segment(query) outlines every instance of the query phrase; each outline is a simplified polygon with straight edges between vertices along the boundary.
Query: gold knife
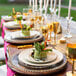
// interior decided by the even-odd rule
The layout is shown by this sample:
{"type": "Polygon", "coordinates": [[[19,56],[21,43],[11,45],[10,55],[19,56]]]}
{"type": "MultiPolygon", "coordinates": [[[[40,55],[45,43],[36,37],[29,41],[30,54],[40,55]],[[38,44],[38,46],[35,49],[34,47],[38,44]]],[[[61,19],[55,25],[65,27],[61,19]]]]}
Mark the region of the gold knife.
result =
{"type": "Polygon", "coordinates": [[[17,46],[18,49],[27,48],[32,48],[34,46],[32,45],[20,45],[22,46],[17,46]]]}

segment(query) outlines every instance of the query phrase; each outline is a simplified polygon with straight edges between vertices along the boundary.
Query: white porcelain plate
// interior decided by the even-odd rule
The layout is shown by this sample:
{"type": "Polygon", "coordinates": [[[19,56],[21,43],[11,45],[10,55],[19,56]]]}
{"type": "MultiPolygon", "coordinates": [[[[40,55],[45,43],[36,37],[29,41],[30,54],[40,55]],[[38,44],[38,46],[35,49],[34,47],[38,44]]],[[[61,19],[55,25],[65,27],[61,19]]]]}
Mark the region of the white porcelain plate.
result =
{"type": "MultiPolygon", "coordinates": [[[[27,53],[25,53],[25,57],[26,55],[25,59],[30,62],[33,63],[39,64],[43,64],[55,61],[57,57],[57,55],[53,52],[48,52],[47,54],[47,58],[44,60],[35,60],[31,55],[31,53],[34,51],[30,51],[27,53]]],[[[23,51],[23,53],[24,53],[24,52],[23,51]]]]}
{"type": "Polygon", "coordinates": [[[24,36],[22,33],[22,31],[14,31],[16,32],[11,32],[10,36],[12,40],[13,39],[19,39],[28,38],[32,38],[40,35],[40,33],[36,31],[30,31],[30,35],[28,36],[24,36]]]}
{"type": "Polygon", "coordinates": [[[62,53],[54,49],[53,49],[52,53],[49,55],[49,58],[48,58],[49,60],[47,60],[43,63],[43,61],[39,61],[39,64],[38,61],[35,61],[35,60],[29,57],[29,58],[27,58],[30,53],[32,51],[33,48],[27,49],[25,51],[23,51],[19,54],[18,58],[20,63],[23,64],[24,66],[30,66],[30,67],[32,66],[32,67],[37,67],[38,68],[38,67],[46,67],[47,66],[55,65],[61,62],[63,60],[63,54],[62,53]],[[53,54],[52,56],[51,54],[53,54]],[[31,60],[29,60],[30,58],[31,60]],[[51,59],[51,58],[53,58],[51,59]],[[35,62],[33,63],[33,62],[35,62]],[[41,64],[40,63],[41,62],[41,64]],[[51,56],[50,55],[51,55],[51,56]],[[55,56],[55,57],[54,56],[55,56]],[[51,57],[51,58],[50,58],[51,57]],[[54,58],[53,57],[54,57],[54,58]],[[52,60],[53,60],[53,61],[52,60]]]}

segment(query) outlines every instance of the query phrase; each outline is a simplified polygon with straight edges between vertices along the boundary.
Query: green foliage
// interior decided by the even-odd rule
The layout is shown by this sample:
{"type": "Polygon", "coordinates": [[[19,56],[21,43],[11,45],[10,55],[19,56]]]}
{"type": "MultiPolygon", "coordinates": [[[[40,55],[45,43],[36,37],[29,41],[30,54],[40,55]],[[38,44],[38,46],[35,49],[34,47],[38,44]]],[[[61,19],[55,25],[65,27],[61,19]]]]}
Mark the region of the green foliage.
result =
{"type": "MultiPolygon", "coordinates": [[[[52,49],[45,49],[46,47],[45,48],[45,43],[43,41],[41,44],[38,42],[34,43],[34,45],[37,52],[38,50],[39,54],[42,50],[43,51],[45,52],[52,51],[52,49]]],[[[35,51],[35,50],[34,49],[34,51],[35,51]]]]}
{"type": "Polygon", "coordinates": [[[48,50],[44,50],[44,52],[51,51],[53,50],[51,49],[46,49],[48,50]]]}
{"type": "MultiPolygon", "coordinates": [[[[4,15],[9,15],[10,14],[11,15],[10,11],[11,12],[12,12],[12,8],[16,8],[14,9],[18,12],[22,12],[24,7],[25,8],[29,7],[24,4],[0,4],[0,18],[1,20],[1,16],[4,15]]],[[[1,1],[2,0],[0,0],[0,1],[1,1]]]]}
{"type": "Polygon", "coordinates": [[[38,51],[40,53],[42,51],[41,44],[40,46],[39,42],[35,43],[34,43],[36,51],[38,51]]]}
{"type": "Polygon", "coordinates": [[[24,23],[24,27],[26,31],[30,31],[31,29],[31,27],[25,24],[24,23]]]}
{"type": "Polygon", "coordinates": [[[8,0],[0,0],[0,4],[3,4],[8,3],[8,0]]]}
{"type": "MultiPolygon", "coordinates": [[[[61,11],[61,16],[63,17],[67,17],[68,15],[68,9],[66,8],[62,8],[61,11]]],[[[76,14],[75,16],[76,12],[75,10],[71,10],[71,17],[73,17],[73,20],[76,21],[76,14]]]]}
{"type": "MultiPolygon", "coordinates": [[[[19,4],[7,4],[9,5],[5,4],[0,4],[0,16],[5,15],[9,15],[10,13],[11,11],[12,13],[12,8],[16,8],[14,9],[18,12],[22,12],[24,7],[25,8],[29,7],[24,4],[23,5],[21,4],[17,5],[19,4]]],[[[66,8],[62,8],[61,11],[61,16],[64,17],[68,16],[68,9],[66,8]]],[[[71,16],[74,18],[72,19],[76,21],[76,14],[75,16],[76,12],[75,10],[71,10],[71,16]]],[[[49,8],[48,9],[48,13],[50,13],[49,8]]],[[[1,20],[1,16],[0,18],[1,20]]],[[[76,1],[76,0],[75,0],[75,1],[76,1]]]]}
{"type": "Polygon", "coordinates": [[[17,16],[17,20],[22,20],[22,16],[18,17],[17,16]]]}
{"type": "Polygon", "coordinates": [[[45,45],[43,41],[41,44],[41,49],[44,49],[45,47],[45,45]]]}
{"type": "MultiPolygon", "coordinates": [[[[64,0],[62,3],[62,5],[64,5],[68,6],[69,4],[69,0],[64,0]]],[[[72,0],[72,6],[74,6],[75,8],[76,4],[76,0],[72,0]]]]}

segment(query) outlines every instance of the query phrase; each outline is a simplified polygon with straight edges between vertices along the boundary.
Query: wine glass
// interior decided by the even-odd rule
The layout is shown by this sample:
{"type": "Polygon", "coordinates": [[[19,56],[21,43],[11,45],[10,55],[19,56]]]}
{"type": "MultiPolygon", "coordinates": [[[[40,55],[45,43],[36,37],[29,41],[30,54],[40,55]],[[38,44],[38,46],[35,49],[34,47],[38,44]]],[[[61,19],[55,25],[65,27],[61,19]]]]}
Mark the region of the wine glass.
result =
{"type": "Polygon", "coordinates": [[[23,8],[23,20],[24,20],[28,19],[27,20],[29,19],[29,15],[32,11],[30,8],[30,10],[27,8],[23,8]]]}
{"type": "Polygon", "coordinates": [[[53,26],[54,38],[54,45],[56,45],[57,35],[58,28],[59,24],[58,22],[53,22],[53,26]]]}
{"type": "Polygon", "coordinates": [[[76,40],[74,39],[70,39],[67,43],[68,54],[68,58],[72,60],[72,71],[68,71],[66,74],[66,76],[76,76],[75,68],[74,64],[75,66],[76,56],[76,41],[75,43],[76,40]]]}
{"type": "Polygon", "coordinates": [[[43,24],[43,21],[44,19],[42,15],[38,15],[37,24],[37,28],[40,29],[40,28],[43,24]]]}
{"type": "Polygon", "coordinates": [[[49,37],[48,41],[51,42],[51,36],[53,29],[53,24],[48,22],[47,25],[48,29],[49,33],[48,31],[49,34],[48,39],[49,37]]]}
{"type": "Polygon", "coordinates": [[[56,14],[58,10],[59,9],[49,8],[51,16],[51,22],[54,22],[56,18],[56,14]]]}
{"type": "Polygon", "coordinates": [[[45,26],[41,26],[41,31],[45,39],[45,44],[47,44],[48,36],[48,28],[45,24],[45,26]]]}
{"type": "Polygon", "coordinates": [[[66,33],[64,37],[69,38],[73,37],[72,36],[70,32],[70,25],[72,18],[73,17],[68,18],[70,17],[66,17],[67,21],[67,28],[66,33]]]}

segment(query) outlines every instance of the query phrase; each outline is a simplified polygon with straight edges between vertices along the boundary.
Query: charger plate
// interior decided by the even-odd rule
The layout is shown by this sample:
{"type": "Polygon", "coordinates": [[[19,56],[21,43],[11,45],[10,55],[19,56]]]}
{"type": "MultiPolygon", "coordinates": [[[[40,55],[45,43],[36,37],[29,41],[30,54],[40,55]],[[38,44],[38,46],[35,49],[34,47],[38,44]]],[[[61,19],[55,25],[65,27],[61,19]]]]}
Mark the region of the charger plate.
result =
{"type": "Polygon", "coordinates": [[[19,65],[18,60],[18,56],[20,52],[17,51],[16,53],[12,55],[13,56],[9,58],[8,61],[8,66],[14,71],[21,74],[34,75],[45,75],[54,73],[59,71],[65,68],[66,64],[67,64],[67,60],[65,56],[63,56],[63,60],[61,64],[58,64],[54,66],[49,68],[49,67],[45,69],[32,69],[19,65]]]}
{"type": "Polygon", "coordinates": [[[31,66],[32,64],[36,64],[36,67],[39,64],[39,67],[41,64],[46,64],[47,63],[55,61],[57,59],[57,54],[54,51],[53,52],[49,52],[47,53],[47,58],[45,60],[35,60],[33,57],[31,57],[32,52],[33,53],[33,49],[35,49],[35,48],[26,49],[25,51],[23,51],[19,54],[18,58],[20,62],[22,62],[24,64],[25,63],[25,64],[30,64],[31,63],[31,66]],[[26,51],[27,50],[27,51],[26,51]]]}
{"type": "Polygon", "coordinates": [[[15,21],[11,21],[9,22],[4,22],[3,24],[6,28],[11,29],[21,28],[20,27],[20,25],[15,21]]]}
{"type": "Polygon", "coordinates": [[[43,38],[42,34],[38,33],[40,32],[35,31],[31,31],[31,36],[19,37],[21,38],[18,37],[16,35],[13,31],[13,33],[10,33],[6,34],[4,40],[10,43],[23,44],[29,43],[33,43],[39,41],[41,41],[43,38]],[[17,37],[17,38],[15,38],[15,36],[17,37]],[[13,37],[13,36],[14,36],[14,37],[13,37]]]}
{"type": "Polygon", "coordinates": [[[24,36],[22,33],[22,31],[16,31],[11,33],[11,38],[14,39],[20,39],[27,38],[31,38],[35,37],[40,36],[40,32],[36,31],[30,31],[30,35],[28,36],[24,36]]]}
{"type": "Polygon", "coordinates": [[[11,21],[15,20],[11,17],[13,16],[2,16],[2,19],[6,21],[5,22],[11,21]]]}
{"type": "Polygon", "coordinates": [[[41,69],[55,66],[57,64],[61,63],[63,60],[63,54],[60,52],[54,49],[53,50],[52,52],[48,52],[47,55],[47,59],[46,57],[45,61],[40,61],[42,60],[38,61],[37,61],[30,56],[30,55],[33,51],[32,52],[33,48],[29,48],[31,49],[26,49],[26,50],[21,52],[18,57],[19,63],[20,64],[23,66],[27,67],[28,68],[37,69],[41,69]]]}
{"type": "MultiPolygon", "coordinates": [[[[21,28],[18,21],[12,21],[8,22],[4,22],[3,24],[6,28],[10,29],[14,29],[21,28]]],[[[25,21],[21,20],[21,24],[23,27],[24,29],[24,24],[28,25],[29,27],[31,24],[31,22],[29,21],[25,21]]]]}

